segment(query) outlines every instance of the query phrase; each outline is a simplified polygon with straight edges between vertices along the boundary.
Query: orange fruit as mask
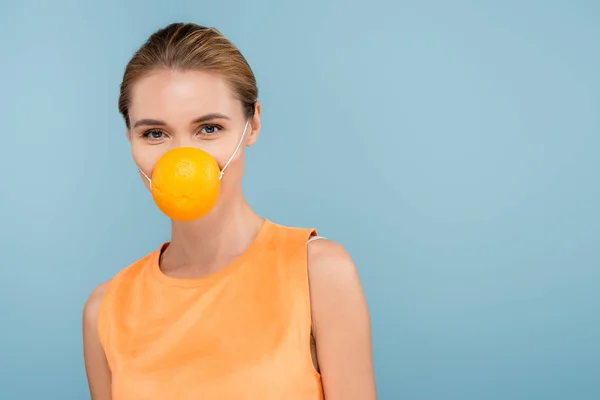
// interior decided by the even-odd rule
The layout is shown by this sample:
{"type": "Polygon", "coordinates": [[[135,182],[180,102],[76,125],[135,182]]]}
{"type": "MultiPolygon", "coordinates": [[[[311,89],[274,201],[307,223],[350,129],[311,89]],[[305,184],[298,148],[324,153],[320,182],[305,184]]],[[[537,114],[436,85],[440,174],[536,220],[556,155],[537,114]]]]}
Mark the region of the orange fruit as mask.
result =
{"type": "Polygon", "coordinates": [[[157,163],[152,174],[151,187],[153,198],[160,210],[172,219],[183,221],[191,221],[199,218],[211,211],[217,202],[220,190],[220,169],[215,159],[205,151],[190,147],[180,147],[169,151],[162,156],[157,163]]]}

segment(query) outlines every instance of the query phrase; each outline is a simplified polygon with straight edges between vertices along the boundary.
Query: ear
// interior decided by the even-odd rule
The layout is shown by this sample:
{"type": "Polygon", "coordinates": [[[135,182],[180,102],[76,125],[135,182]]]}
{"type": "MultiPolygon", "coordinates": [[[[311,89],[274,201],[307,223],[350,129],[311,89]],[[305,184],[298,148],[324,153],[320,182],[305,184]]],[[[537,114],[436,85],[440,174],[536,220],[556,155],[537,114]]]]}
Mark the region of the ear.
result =
{"type": "Polygon", "coordinates": [[[255,144],[258,139],[260,133],[261,127],[261,105],[258,100],[255,104],[254,116],[250,121],[250,125],[251,129],[247,143],[247,146],[251,146],[255,144]]]}
{"type": "Polygon", "coordinates": [[[131,143],[131,132],[129,128],[126,131],[127,138],[130,143],[131,143]]]}

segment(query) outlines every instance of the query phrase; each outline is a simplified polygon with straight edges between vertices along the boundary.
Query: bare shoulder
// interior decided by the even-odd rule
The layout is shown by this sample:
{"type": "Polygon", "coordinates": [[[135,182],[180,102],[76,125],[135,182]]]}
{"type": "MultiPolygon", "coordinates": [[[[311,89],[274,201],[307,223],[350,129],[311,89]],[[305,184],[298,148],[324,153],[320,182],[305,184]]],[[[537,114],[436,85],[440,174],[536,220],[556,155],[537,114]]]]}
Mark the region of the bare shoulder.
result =
{"type": "MultiPolygon", "coordinates": [[[[345,315],[350,318],[363,319],[358,324],[365,324],[368,319],[368,307],[357,267],[349,252],[339,243],[325,239],[311,241],[308,246],[308,268],[313,324],[313,329],[316,333],[325,326],[330,326],[340,320],[341,314],[347,311],[352,315],[345,315]]],[[[343,323],[354,323],[347,320],[343,323]]]]}
{"type": "Polygon", "coordinates": [[[325,239],[311,241],[308,246],[308,269],[311,305],[312,328],[316,342],[316,351],[326,399],[361,400],[373,400],[377,399],[372,352],[370,318],[367,303],[356,265],[348,252],[341,244],[325,239]]]}
{"type": "Polygon", "coordinates": [[[102,283],[95,288],[90,295],[87,300],[85,304],[83,314],[84,324],[89,325],[89,324],[96,325],[102,302],[105,293],[107,289],[111,282],[111,279],[102,283]]]}
{"type": "Polygon", "coordinates": [[[309,257],[309,262],[313,261],[317,261],[321,258],[326,257],[330,257],[345,258],[346,261],[351,260],[350,256],[346,249],[340,244],[334,241],[324,238],[320,238],[320,240],[311,240],[308,245],[309,257]]]}
{"type": "Polygon", "coordinates": [[[111,281],[107,281],[97,286],[88,298],[85,304],[83,314],[83,329],[84,359],[87,379],[92,400],[111,400],[111,375],[106,356],[99,337],[98,326],[99,315],[102,302],[107,289],[111,281]]]}
{"type": "Polygon", "coordinates": [[[326,239],[311,241],[308,246],[308,268],[311,291],[318,296],[322,295],[319,291],[324,290],[326,295],[362,296],[362,288],[358,271],[354,261],[344,246],[336,242],[326,239]]]}

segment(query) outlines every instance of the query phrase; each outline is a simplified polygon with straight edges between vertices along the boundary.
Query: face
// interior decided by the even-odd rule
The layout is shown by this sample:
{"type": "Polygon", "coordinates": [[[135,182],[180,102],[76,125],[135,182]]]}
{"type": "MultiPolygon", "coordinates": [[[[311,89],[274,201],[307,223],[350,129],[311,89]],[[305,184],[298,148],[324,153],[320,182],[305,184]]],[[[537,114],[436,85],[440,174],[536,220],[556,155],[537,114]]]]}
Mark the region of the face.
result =
{"type": "MultiPolygon", "coordinates": [[[[130,128],[128,135],[131,142],[134,161],[147,176],[151,177],[155,164],[164,153],[176,147],[194,147],[202,149],[212,155],[222,169],[234,152],[241,138],[247,121],[243,112],[242,103],[235,98],[228,83],[217,74],[201,71],[188,71],[158,70],[142,78],[133,85],[129,110],[130,128]]],[[[249,121],[244,139],[237,153],[228,166],[222,179],[221,188],[222,197],[236,190],[240,190],[245,158],[245,147],[253,145],[257,140],[260,129],[260,104],[256,108],[255,116],[249,121]]],[[[148,189],[150,183],[143,179],[148,189]]]]}

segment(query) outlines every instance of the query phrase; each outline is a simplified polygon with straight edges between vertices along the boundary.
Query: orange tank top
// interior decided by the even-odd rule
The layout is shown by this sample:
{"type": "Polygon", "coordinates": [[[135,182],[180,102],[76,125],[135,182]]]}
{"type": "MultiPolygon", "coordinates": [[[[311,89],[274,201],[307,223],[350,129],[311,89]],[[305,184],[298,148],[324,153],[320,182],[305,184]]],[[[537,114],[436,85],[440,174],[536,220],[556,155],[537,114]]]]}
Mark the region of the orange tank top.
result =
{"type": "Polygon", "coordinates": [[[307,259],[307,240],[317,233],[312,229],[288,228],[266,220],[255,240],[242,256],[223,269],[207,277],[196,279],[180,279],[167,276],[160,269],[159,260],[163,247],[119,272],[109,285],[103,298],[99,318],[99,334],[112,374],[112,400],[185,400],[190,399],[231,400],[323,400],[321,378],[313,366],[310,348],[311,320],[307,259]]]}

